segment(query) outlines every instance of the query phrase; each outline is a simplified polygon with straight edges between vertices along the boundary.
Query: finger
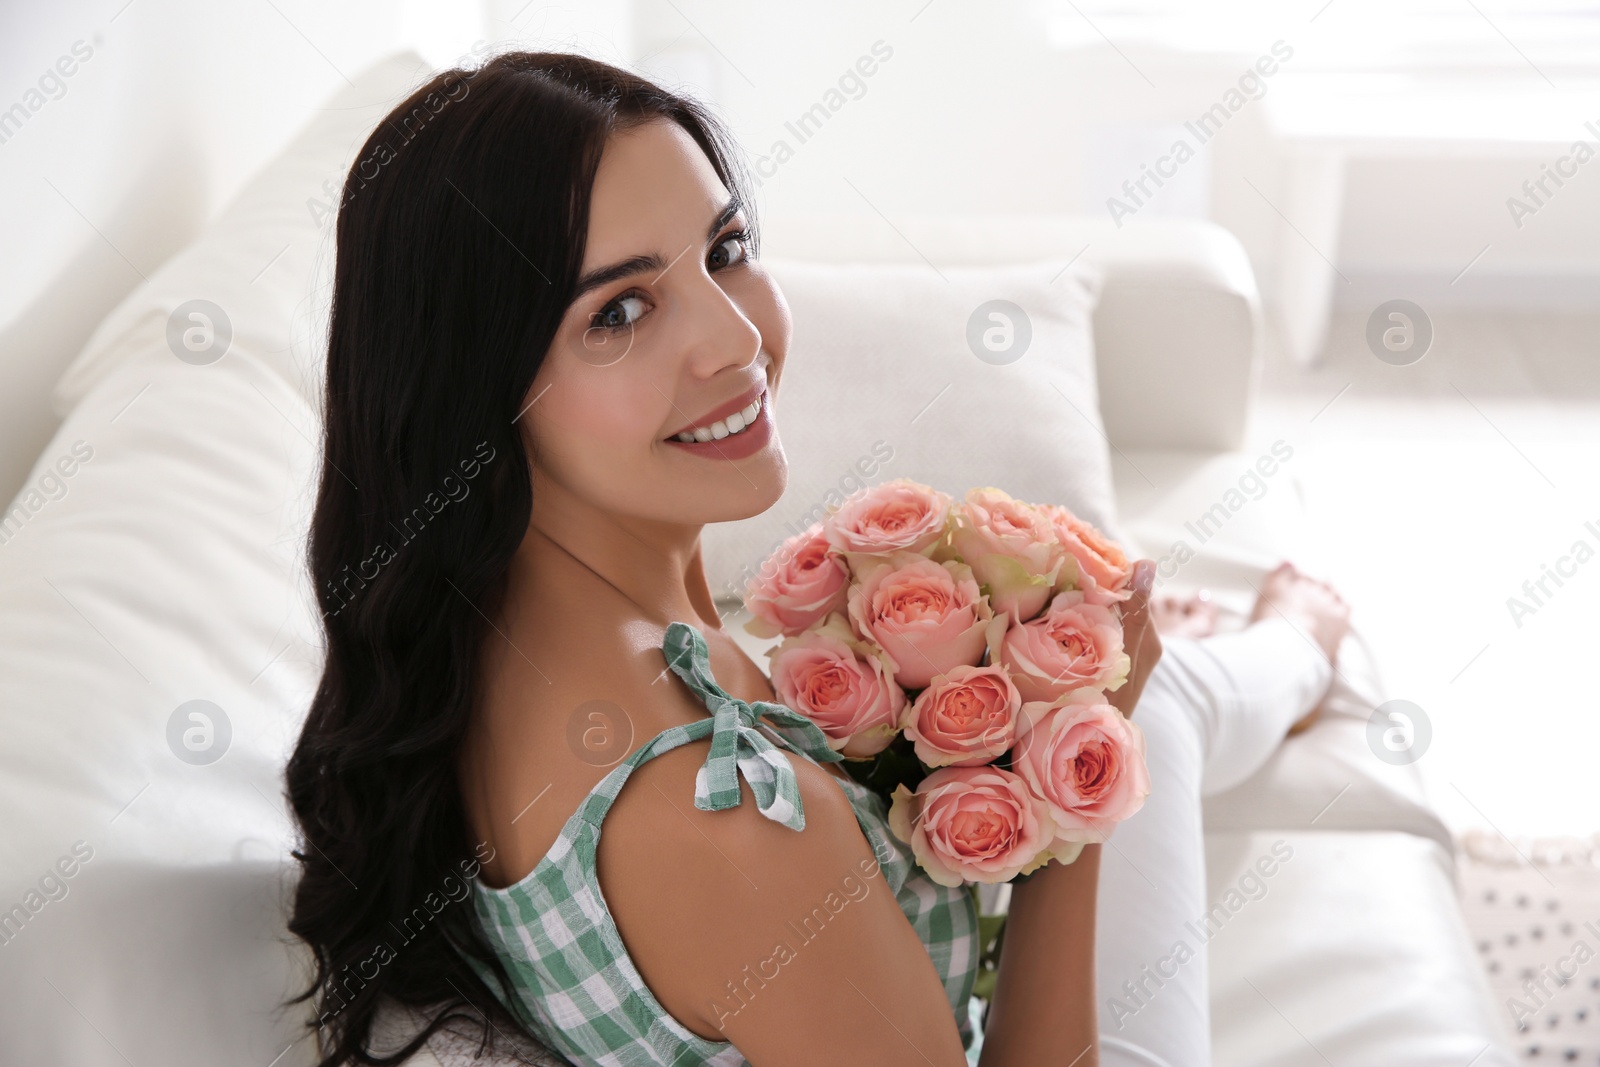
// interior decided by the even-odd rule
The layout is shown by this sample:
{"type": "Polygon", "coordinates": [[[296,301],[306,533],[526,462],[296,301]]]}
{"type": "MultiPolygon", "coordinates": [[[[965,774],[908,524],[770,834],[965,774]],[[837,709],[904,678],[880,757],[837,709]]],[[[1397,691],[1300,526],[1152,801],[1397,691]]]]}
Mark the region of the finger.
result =
{"type": "Polygon", "coordinates": [[[1147,604],[1151,598],[1155,568],[1154,560],[1143,559],[1135,563],[1129,579],[1129,587],[1133,594],[1129,602],[1130,606],[1147,604]]]}
{"type": "Polygon", "coordinates": [[[1140,560],[1135,564],[1130,583],[1133,595],[1127,602],[1123,617],[1125,644],[1131,650],[1136,649],[1146,641],[1148,634],[1154,630],[1151,617],[1150,604],[1155,568],[1153,560],[1140,560]]]}
{"type": "Polygon", "coordinates": [[[1130,583],[1133,595],[1128,602],[1128,616],[1132,617],[1148,614],[1152,591],[1156,564],[1151,560],[1140,560],[1134,566],[1130,583]]]}

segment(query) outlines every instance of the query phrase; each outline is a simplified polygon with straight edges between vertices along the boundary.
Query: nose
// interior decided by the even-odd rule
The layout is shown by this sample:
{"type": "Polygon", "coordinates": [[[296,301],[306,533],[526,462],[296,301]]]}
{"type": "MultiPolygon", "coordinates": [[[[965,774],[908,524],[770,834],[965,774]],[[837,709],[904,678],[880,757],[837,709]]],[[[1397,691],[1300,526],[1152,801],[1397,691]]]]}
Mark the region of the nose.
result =
{"type": "Polygon", "coordinates": [[[686,335],[689,346],[688,368],[697,376],[708,379],[730,368],[741,369],[755,361],[761,353],[763,341],[760,331],[736,301],[711,275],[700,271],[688,299],[689,325],[686,335]]]}

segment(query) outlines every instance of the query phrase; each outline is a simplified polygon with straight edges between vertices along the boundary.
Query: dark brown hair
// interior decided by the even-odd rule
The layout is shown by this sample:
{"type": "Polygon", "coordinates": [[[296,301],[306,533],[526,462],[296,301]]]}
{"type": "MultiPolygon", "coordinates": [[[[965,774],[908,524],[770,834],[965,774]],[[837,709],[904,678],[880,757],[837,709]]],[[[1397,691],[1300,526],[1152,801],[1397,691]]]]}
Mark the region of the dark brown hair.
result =
{"type": "Polygon", "coordinates": [[[467,889],[481,859],[462,802],[456,757],[473,711],[477,651],[500,604],[506,570],[528,527],[532,505],[530,464],[514,421],[573,296],[584,255],[591,187],[606,140],[614,131],[652,120],[674,121],[696,140],[729,190],[749,206],[748,179],[726,132],[702,105],[605,63],[570,54],[512,52],[436,75],[378,124],[347,177],[337,221],[337,250],[327,357],[324,455],[307,551],[327,641],[324,672],[287,770],[287,792],[299,828],[301,869],[290,927],[315,953],[316,976],[295,1002],[313,1002],[323,1064],[399,1062],[449,1019],[476,1019],[490,1045],[494,1029],[529,1036],[498,999],[510,996],[508,977],[479,929],[467,889]],[[432,1025],[390,1056],[372,1048],[374,1018],[384,999],[433,1012],[432,1025]]]}

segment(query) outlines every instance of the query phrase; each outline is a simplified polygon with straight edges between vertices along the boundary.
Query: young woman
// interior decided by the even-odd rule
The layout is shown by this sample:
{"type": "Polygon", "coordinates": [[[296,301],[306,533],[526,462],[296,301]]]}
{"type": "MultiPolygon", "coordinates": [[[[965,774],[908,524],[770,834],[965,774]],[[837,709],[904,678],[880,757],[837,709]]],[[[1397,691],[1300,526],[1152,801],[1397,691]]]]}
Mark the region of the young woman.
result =
{"type": "MultiPolygon", "coordinates": [[[[311,989],[324,1064],[369,1062],[374,1020],[387,1001],[484,1021],[485,1037],[522,1032],[580,1064],[963,1064],[977,943],[970,897],[931,882],[887,831],[883,801],[852,780],[805,729],[779,734],[750,705],[776,699],[767,677],[722,628],[699,550],[703,524],[751,517],[777,502],[787,482],[778,418],[791,323],[781,294],[759,263],[749,191],[728,138],[702,108],[618,69],[573,55],[513,53],[433,78],[378,127],[350,172],[341,209],[327,368],[325,461],[310,535],[310,565],[326,620],[327,668],[287,774],[305,846],[291,929],[313,948],[319,972],[311,989]]],[[[1282,619],[1250,650],[1300,674],[1294,697],[1205,707],[1209,689],[1238,685],[1201,661],[1139,706],[1156,783],[1147,814],[1119,829],[1102,873],[1099,845],[1014,887],[998,990],[986,1023],[982,1065],[1206,1062],[1203,958],[1133,1019],[1145,1036],[1095,996],[1170,948],[1169,930],[1204,912],[1198,810],[1215,722],[1230,719],[1236,768],[1260,760],[1327,687],[1327,660],[1282,619]]],[[[1147,606],[1154,565],[1140,561],[1127,628],[1135,670],[1114,701],[1131,715],[1162,652],[1147,606]]],[[[1279,576],[1277,609],[1314,631],[1305,583],[1279,576]]]]}

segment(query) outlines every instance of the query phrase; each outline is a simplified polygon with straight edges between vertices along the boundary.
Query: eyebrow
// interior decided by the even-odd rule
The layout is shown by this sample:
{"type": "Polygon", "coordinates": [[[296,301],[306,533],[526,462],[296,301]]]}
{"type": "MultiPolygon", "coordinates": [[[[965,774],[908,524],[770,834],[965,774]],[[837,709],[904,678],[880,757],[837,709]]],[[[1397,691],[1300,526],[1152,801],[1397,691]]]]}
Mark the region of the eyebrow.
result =
{"type": "MultiPolygon", "coordinates": [[[[657,253],[652,253],[632,257],[607,266],[596,268],[580,277],[573,298],[574,303],[593,290],[630,276],[648,271],[663,272],[671,265],[657,253]]],[[[742,203],[737,196],[732,196],[724,205],[707,229],[706,242],[713,240],[721,229],[742,210],[742,203]]]]}

